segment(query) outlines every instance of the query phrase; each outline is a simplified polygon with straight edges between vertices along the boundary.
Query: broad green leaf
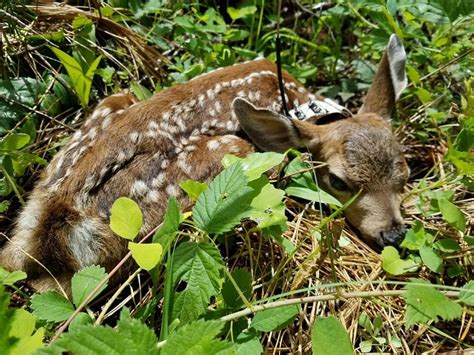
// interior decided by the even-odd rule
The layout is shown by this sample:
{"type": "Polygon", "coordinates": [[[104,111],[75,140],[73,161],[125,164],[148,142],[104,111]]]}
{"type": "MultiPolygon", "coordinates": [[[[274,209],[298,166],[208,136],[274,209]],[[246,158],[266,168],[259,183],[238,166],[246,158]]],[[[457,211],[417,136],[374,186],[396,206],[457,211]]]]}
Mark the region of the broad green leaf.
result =
{"type": "Polygon", "coordinates": [[[29,143],[30,139],[30,136],[26,134],[22,133],[18,133],[14,134],[11,134],[5,137],[0,143],[0,150],[10,151],[17,150],[21,149],[22,148],[29,143]]]}
{"type": "Polygon", "coordinates": [[[143,218],[142,213],[136,202],[126,197],[119,197],[113,204],[111,209],[110,224],[112,231],[121,237],[132,241],[138,234],[143,224],[143,218]]]}
{"type": "Polygon", "coordinates": [[[236,351],[237,349],[237,354],[242,355],[261,355],[264,351],[256,331],[252,328],[243,331],[238,335],[235,341],[236,351]]]}
{"type": "Polygon", "coordinates": [[[205,191],[208,186],[208,184],[206,183],[202,183],[191,180],[185,180],[187,181],[182,181],[179,185],[188,195],[193,201],[196,201],[200,194],[205,191]]]}
{"type": "Polygon", "coordinates": [[[142,269],[149,271],[155,267],[160,261],[162,256],[163,250],[162,246],[158,243],[146,243],[138,244],[140,243],[129,242],[128,245],[129,250],[132,252],[132,257],[142,269]]]}
{"type": "Polygon", "coordinates": [[[15,337],[19,339],[23,338],[28,337],[32,334],[35,329],[36,318],[30,313],[23,309],[16,309],[13,314],[13,317],[11,321],[11,327],[9,333],[9,337],[15,337]]]}
{"type": "MultiPolygon", "coordinates": [[[[222,290],[222,295],[225,303],[227,307],[235,309],[243,306],[244,302],[240,296],[232,281],[228,277],[223,285],[222,290]]],[[[252,293],[252,281],[251,276],[249,272],[241,269],[236,269],[231,275],[234,281],[237,285],[240,291],[248,301],[251,297],[252,293]]]]}
{"type": "Polygon", "coordinates": [[[260,189],[260,193],[254,198],[250,204],[252,208],[249,212],[247,216],[253,219],[258,223],[258,227],[262,229],[277,225],[280,225],[283,230],[286,230],[287,226],[286,224],[287,218],[285,214],[285,206],[282,201],[284,196],[284,191],[277,189],[272,185],[268,183],[268,178],[263,175],[261,179],[264,184],[262,188],[256,187],[256,189],[260,189]]]}
{"type": "Polygon", "coordinates": [[[450,253],[455,252],[461,250],[459,243],[455,240],[451,238],[443,238],[445,239],[438,240],[434,245],[437,249],[441,251],[446,253],[450,253]]]}
{"type": "Polygon", "coordinates": [[[460,231],[464,231],[466,222],[465,218],[462,212],[452,203],[446,199],[439,199],[438,202],[440,211],[447,223],[451,225],[460,231]]]}
{"type": "Polygon", "coordinates": [[[443,269],[443,259],[434,251],[432,247],[428,246],[424,246],[420,248],[419,253],[420,251],[420,256],[423,262],[428,268],[434,272],[441,273],[442,273],[443,269]]]}
{"type": "Polygon", "coordinates": [[[153,95],[152,94],[147,88],[140,84],[136,82],[132,82],[131,85],[131,89],[132,93],[136,96],[138,100],[143,101],[151,97],[153,95]]]}
{"type": "Polygon", "coordinates": [[[45,334],[45,330],[42,326],[33,335],[26,337],[22,338],[17,342],[12,347],[9,354],[14,355],[24,355],[35,354],[35,351],[39,349],[43,346],[43,339],[45,334]]]}
{"type": "MultiPolygon", "coordinates": [[[[285,169],[285,176],[289,178],[290,182],[289,187],[292,186],[304,187],[313,190],[318,190],[318,187],[314,180],[313,175],[311,171],[309,171],[310,165],[302,160],[302,156],[298,156],[290,161],[290,162],[285,169]]],[[[302,153],[297,152],[298,155],[302,153]]]]}
{"type": "MultiPolygon", "coordinates": [[[[82,304],[86,298],[94,289],[107,275],[104,268],[99,266],[94,265],[85,268],[75,273],[71,280],[72,296],[74,304],[78,307],[82,304]]],[[[91,299],[91,300],[101,293],[107,286],[106,283],[101,289],[97,291],[95,295],[91,299]]]]}
{"type": "Polygon", "coordinates": [[[284,191],[289,195],[297,197],[320,203],[334,205],[341,208],[342,204],[337,199],[328,193],[320,189],[316,190],[312,190],[304,187],[290,186],[284,191]]]}
{"type": "Polygon", "coordinates": [[[248,209],[254,194],[254,190],[247,186],[247,180],[241,168],[240,164],[234,164],[223,171],[211,182],[206,190],[201,194],[192,210],[195,224],[201,229],[209,233],[219,234],[231,230],[241,219],[248,209]]]}
{"type": "Polygon", "coordinates": [[[418,268],[418,264],[412,260],[405,260],[401,259],[398,251],[392,246],[388,246],[382,251],[382,255],[383,269],[387,272],[393,275],[399,275],[416,270],[418,268]]]}
{"type": "Polygon", "coordinates": [[[194,320],[206,310],[211,297],[216,295],[220,292],[222,281],[221,275],[224,265],[219,250],[211,244],[206,243],[184,242],[179,245],[173,254],[172,267],[172,273],[173,285],[175,285],[180,281],[186,281],[186,287],[183,291],[176,293],[173,309],[173,318],[179,318],[182,323],[187,323],[194,320]]]}
{"type": "Polygon", "coordinates": [[[346,330],[335,316],[330,316],[326,318],[317,318],[314,323],[311,334],[312,342],[312,350],[313,354],[322,355],[336,355],[334,354],[342,355],[355,354],[348,334],[346,330]]]}
{"type": "Polygon", "coordinates": [[[459,299],[459,300],[465,304],[470,306],[474,306],[474,281],[472,280],[465,285],[464,286],[460,292],[459,299]]]}
{"type": "Polygon", "coordinates": [[[447,321],[455,319],[460,317],[462,313],[462,307],[458,304],[450,300],[444,295],[433,287],[429,282],[421,279],[412,279],[411,281],[420,284],[424,284],[427,286],[411,284],[405,286],[405,291],[404,296],[407,306],[405,314],[405,322],[409,328],[416,323],[426,323],[430,321],[436,322],[440,319],[447,321]]]}
{"type": "Polygon", "coordinates": [[[408,230],[405,236],[403,241],[400,246],[407,248],[411,250],[418,250],[425,245],[426,241],[426,233],[422,223],[417,220],[414,225],[408,230]]]}
{"type": "Polygon", "coordinates": [[[9,334],[11,329],[12,321],[14,314],[14,309],[10,308],[9,305],[10,301],[10,297],[9,293],[5,291],[3,286],[4,285],[0,284],[0,324],[3,326],[0,326],[0,349],[9,349],[11,345],[11,342],[9,338],[9,334]]]}
{"type": "Polygon", "coordinates": [[[74,318],[68,328],[69,331],[75,331],[75,329],[83,325],[87,325],[92,324],[92,319],[89,314],[84,312],[79,312],[74,318]]]}
{"type": "Polygon", "coordinates": [[[240,158],[233,156],[225,155],[222,161],[224,166],[227,167],[239,161],[241,162],[241,167],[248,179],[248,181],[252,181],[259,178],[262,174],[274,167],[282,163],[285,156],[284,154],[273,152],[265,152],[263,153],[255,153],[251,154],[244,158],[240,158]]]}
{"type": "Polygon", "coordinates": [[[55,342],[46,349],[39,351],[39,354],[56,354],[65,352],[69,352],[78,355],[101,354],[134,355],[148,354],[153,355],[158,354],[158,350],[156,346],[158,340],[153,330],[149,328],[138,320],[132,319],[128,316],[124,316],[125,311],[122,311],[120,320],[116,329],[107,326],[79,325],[72,331],[65,333],[55,342]]]}
{"type": "Polygon", "coordinates": [[[156,231],[153,237],[153,243],[160,243],[162,246],[164,251],[168,250],[169,246],[174,239],[178,231],[181,221],[181,215],[178,203],[175,197],[171,196],[168,201],[168,205],[165,213],[161,227],[156,231]]]}
{"type": "Polygon", "coordinates": [[[31,302],[31,306],[34,315],[36,315],[40,319],[52,322],[60,322],[66,320],[74,311],[74,307],[65,297],[54,291],[50,291],[40,294],[36,294],[32,297],[31,302]]]}
{"type": "Polygon", "coordinates": [[[253,14],[257,11],[257,7],[255,6],[245,6],[238,9],[233,7],[229,7],[227,8],[227,12],[233,21],[246,17],[253,14]]]}
{"type": "Polygon", "coordinates": [[[0,282],[1,284],[10,286],[19,281],[23,280],[27,278],[27,274],[25,272],[21,271],[17,271],[9,272],[1,267],[0,268],[0,282]]]}
{"type": "Polygon", "coordinates": [[[233,344],[216,338],[221,331],[225,323],[213,320],[211,321],[197,320],[197,321],[184,325],[170,335],[160,353],[162,355],[174,355],[178,354],[183,355],[202,355],[217,354],[221,355],[228,354],[234,354],[235,352],[233,344]]]}
{"type": "Polygon", "coordinates": [[[250,326],[257,330],[266,332],[273,331],[281,330],[282,329],[292,322],[293,322],[300,310],[300,305],[289,305],[287,306],[273,308],[257,312],[252,321],[250,326]]]}

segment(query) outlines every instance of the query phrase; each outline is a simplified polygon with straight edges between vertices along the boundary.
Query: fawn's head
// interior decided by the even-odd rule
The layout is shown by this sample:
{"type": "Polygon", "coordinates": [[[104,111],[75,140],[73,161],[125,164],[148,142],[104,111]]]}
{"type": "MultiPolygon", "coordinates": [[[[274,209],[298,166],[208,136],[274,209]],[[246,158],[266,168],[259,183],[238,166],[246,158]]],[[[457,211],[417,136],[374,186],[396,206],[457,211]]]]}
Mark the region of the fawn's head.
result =
{"type": "Polygon", "coordinates": [[[406,86],[405,62],[406,56],[402,43],[396,36],[392,35],[371,86],[360,110],[355,116],[322,124],[312,123],[311,119],[304,121],[295,120],[265,109],[259,109],[243,99],[236,98],[232,106],[242,128],[261,150],[284,151],[291,147],[305,147],[312,152],[314,160],[326,162],[326,166],[317,171],[319,185],[334,195],[342,202],[348,201],[351,197],[360,192],[356,200],[345,210],[345,214],[350,223],[360,231],[362,235],[370,244],[380,247],[399,244],[404,234],[403,220],[400,212],[401,196],[409,174],[409,170],[402,153],[402,150],[391,131],[390,114],[401,92],[406,86]]]}

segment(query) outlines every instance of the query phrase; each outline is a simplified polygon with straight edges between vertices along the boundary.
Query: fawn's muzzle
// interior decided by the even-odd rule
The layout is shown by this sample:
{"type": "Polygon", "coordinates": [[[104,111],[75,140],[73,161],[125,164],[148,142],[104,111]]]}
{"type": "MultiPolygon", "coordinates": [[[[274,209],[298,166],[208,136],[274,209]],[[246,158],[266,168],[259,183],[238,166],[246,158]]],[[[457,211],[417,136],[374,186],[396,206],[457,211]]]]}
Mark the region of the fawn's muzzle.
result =
{"type": "Polygon", "coordinates": [[[392,246],[398,247],[403,240],[407,230],[404,224],[397,224],[393,225],[390,229],[381,231],[380,234],[381,243],[381,247],[387,246],[391,245],[392,246]]]}

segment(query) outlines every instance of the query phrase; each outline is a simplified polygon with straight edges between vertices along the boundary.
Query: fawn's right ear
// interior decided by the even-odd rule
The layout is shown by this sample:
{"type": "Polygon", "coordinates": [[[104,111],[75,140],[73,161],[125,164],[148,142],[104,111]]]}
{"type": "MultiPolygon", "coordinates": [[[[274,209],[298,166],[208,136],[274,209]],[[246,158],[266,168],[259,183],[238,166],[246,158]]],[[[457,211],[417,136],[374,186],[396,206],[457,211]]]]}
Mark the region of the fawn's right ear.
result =
{"type": "Polygon", "coordinates": [[[241,127],[258,148],[264,151],[270,151],[283,152],[290,148],[302,147],[308,144],[317,137],[316,126],[307,122],[294,120],[267,109],[256,108],[253,104],[242,98],[236,98],[233,102],[232,106],[233,110],[237,117],[241,127]]]}
{"type": "Polygon", "coordinates": [[[390,121],[390,115],[393,108],[401,93],[407,87],[407,80],[405,68],[406,58],[406,54],[402,43],[398,36],[392,34],[376,74],[365,98],[364,103],[358,113],[374,113],[378,114],[384,118],[390,121]]]}

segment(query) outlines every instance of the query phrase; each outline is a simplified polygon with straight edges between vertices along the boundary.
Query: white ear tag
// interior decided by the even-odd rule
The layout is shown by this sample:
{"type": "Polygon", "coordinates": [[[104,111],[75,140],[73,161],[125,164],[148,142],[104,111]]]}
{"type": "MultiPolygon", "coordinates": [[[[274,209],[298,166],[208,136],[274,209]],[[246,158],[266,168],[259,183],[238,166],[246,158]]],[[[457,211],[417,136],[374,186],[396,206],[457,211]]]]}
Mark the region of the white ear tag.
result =
{"type": "Polygon", "coordinates": [[[334,113],[338,113],[347,112],[346,108],[329,99],[324,99],[324,101],[318,100],[311,100],[308,102],[299,106],[294,109],[289,111],[289,114],[292,118],[300,120],[305,120],[316,115],[318,116],[323,115],[334,113]]]}

